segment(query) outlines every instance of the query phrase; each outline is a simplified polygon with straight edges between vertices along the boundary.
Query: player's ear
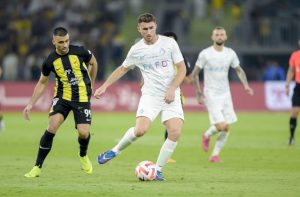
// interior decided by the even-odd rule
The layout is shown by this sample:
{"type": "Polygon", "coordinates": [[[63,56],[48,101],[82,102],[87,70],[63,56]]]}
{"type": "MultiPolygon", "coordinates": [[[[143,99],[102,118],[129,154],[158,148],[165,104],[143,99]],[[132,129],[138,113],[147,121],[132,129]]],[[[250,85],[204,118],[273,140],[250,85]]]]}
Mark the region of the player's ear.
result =
{"type": "Polygon", "coordinates": [[[52,39],[52,44],[55,45],[55,40],[54,35],[52,39]]]}

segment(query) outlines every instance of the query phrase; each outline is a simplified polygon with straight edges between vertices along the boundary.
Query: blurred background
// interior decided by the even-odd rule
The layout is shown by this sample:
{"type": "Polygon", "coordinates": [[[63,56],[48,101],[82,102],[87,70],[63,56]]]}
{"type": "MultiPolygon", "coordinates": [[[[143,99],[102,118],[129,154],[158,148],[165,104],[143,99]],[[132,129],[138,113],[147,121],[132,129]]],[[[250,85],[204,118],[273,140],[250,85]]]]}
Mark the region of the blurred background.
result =
{"type": "MultiPolygon", "coordinates": [[[[0,65],[3,70],[2,81],[25,81],[38,80],[40,73],[42,62],[53,48],[51,41],[53,28],[60,25],[68,27],[72,44],[84,45],[93,52],[99,63],[99,69],[97,80],[104,80],[110,74],[113,69],[121,64],[131,46],[139,36],[136,28],[138,15],[145,12],[153,13],[157,17],[158,23],[158,34],[167,31],[174,31],[178,35],[180,48],[192,65],[196,62],[198,52],[212,44],[210,37],[212,29],[216,26],[221,25],[227,30],[228,38],[226,45],[236,50],[241,61],[241,65],[245,70],[250,81],[284,80],[290,53],[298,48],[298,39],[300,32],[299,18],[300,14],[300,1],[296,0],[207,0],[63,0],[1,0],[0,9],[0,29],[0,65]]],[[[123,79],[125,80],[135,80],[137,74],[133,71],[123,79]]],[[[235,74],[230,74],[231,81],[238,79],[235,74]]]]}

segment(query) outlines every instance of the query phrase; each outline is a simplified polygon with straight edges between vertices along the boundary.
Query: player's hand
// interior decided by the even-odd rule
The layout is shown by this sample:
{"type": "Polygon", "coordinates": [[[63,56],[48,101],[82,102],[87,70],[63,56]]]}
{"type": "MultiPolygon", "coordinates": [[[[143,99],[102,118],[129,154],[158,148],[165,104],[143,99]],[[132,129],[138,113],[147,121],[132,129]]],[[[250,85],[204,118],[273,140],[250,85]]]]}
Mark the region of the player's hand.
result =
{"type": "Polygon", "coordinates": [[[175,90],[171,88],[167,90],[166,94],[164,99],[167,104],[169,104],[173,102],[175,98],[175,90]]]}
{"type": "Polygon", "coordinates": [[[286,85],[285,88],[286,95],[289,96],[289,89],[290,91],[289,85],[286,85]]]}
{"type": "Polygon", "coordinates": [[[248,86],[249,87],[245,87],[245,89],[249,95],[252,95],[250,96],[254,95],[254,93],[253,89],[248,86]]]}
{"type": "Polygon", "coordinates": [[[30,104],[28,104],[23,111],[23,116],[26,120],[30,120],[29,115],[30,112],[32,108],[32,105],[30,104]]]}
{"type": "Polygon", "coordinates": [[[106,88],[102,86],[101,86],[97,89],[96,90],[94,94],[94,96],[98,99],[100,99],[102,95],[106,92],[106,88]]]}
{"type": "Polygon", "coordinates": [[[202,105],[205,105],[205,97],[203,93],[202,93],[198,95],[197,96],[197,102],[202,105]]]}

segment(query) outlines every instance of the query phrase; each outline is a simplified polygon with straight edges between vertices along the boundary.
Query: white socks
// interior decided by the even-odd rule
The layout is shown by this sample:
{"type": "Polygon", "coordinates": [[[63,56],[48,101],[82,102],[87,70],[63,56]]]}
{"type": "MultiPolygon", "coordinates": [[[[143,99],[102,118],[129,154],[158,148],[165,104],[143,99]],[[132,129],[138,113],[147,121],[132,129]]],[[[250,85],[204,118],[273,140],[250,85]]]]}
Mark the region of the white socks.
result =
{"type": "Polygon", "coordinates": [[[228,132],[221,131],[216,142],[212,155],[212,156],[219,155],[219,154],[221,150],[224,146],[227,140],[229,133],[229,131],[226,131],[228,132]]]}
{"type": "Polygon", "coordinates": [[[207,137],[210,137],[215,134],[219,132],[218,131],[216,127],[214,126],[216,125],[211,125],[211,127],[209,127],[209,129],[203,134],[207,137]]]}
{"type": "Polygon", "coordinates": [[[175,149],[177,145],[177,142],[172,141],[167,138],[164,143],[162,147],[161,148],[156,164],[158,172],[159,171],[161,171],[163,166],[167,163],[168,160],[171,156],[175,149]]]}
{"type": "Polygon", "coordinates": [[[124,149],[136,140],[137,138],[134,133],[134,127],[130,127],[122,138],[118,143],[112,150],[113,151],[118,154],[118,153],[124,149]]]}

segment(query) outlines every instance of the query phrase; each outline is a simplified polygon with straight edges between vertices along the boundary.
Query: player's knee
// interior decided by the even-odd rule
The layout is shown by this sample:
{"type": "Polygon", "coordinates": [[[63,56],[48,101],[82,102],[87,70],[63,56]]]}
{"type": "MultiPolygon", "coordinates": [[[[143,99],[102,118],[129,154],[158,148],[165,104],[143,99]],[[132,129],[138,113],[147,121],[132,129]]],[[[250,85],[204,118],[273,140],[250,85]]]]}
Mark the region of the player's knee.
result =
{"type": "Polygon", "coordinates": [[[181,131],[179,131],[181,130],[177,128],[175,129],[169,129],[168,132],[168,138],[173,141],[177,141],[179,139],[181,131]]]}
{"type": "Polygon", "coordinates": [[[229,131],[229,125],[227,124],[217,124],[216,127],[218,130],[218,131],[222,131],[226,132],[229,131]]]}
{"type": "Polygon", "coordinates": [[[144,135],[147,131],[147,128],[143,127],[136,127],[135,130],[135,135],[136,137],[140,137],[144,135]]]}
{"type": "Polygon", "coordinates": [[[78,134],[80,138],[84,139],[88,138],[90,134],[88,133],[90,132],[85,130],[83,131],[78,130],[78,134]]]}

